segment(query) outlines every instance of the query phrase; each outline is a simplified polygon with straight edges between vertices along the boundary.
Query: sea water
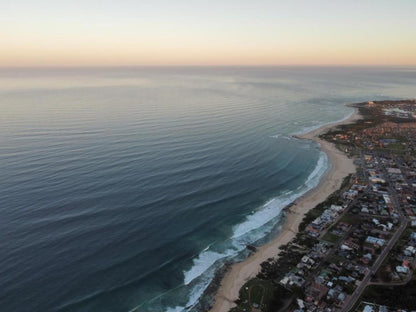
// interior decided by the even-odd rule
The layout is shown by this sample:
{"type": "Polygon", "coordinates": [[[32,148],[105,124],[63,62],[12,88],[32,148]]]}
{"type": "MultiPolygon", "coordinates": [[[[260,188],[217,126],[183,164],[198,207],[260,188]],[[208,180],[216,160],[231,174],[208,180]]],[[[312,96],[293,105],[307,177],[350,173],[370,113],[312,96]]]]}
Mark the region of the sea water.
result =
{"type": "Polygon", "coordinates": [[[126,68],[35,69],[1,69],[0,74],[0,301],[3,311],[169,311],[198,310],[198,301],[217,270],[224,264],[247,256],[246,244],[262,244],[278,232],[283,222],[281,209],[318,184],[329,165],[327,157],[314,142],[294,139],[292,135],[344,118],[352,111],[343,104],[371,100],[415,98],[416,72],[414,68],[258,67],[206,67],[126,68]]]}

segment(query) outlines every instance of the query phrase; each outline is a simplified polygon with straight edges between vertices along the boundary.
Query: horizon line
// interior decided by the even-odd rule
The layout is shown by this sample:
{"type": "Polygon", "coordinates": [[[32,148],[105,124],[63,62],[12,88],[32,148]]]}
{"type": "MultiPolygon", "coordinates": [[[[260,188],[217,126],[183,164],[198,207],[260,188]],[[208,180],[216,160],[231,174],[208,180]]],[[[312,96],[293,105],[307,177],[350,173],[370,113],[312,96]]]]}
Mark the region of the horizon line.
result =
{"type": "Polygon", "coordinates": [[[97,68],[162,68],[166,67],[173,68],[186,67],[191,68],[202,67],[206,68],[213,67],[211,68],[220,67],[224,68],[229,67],[248,67],[246,68],[255,67],[337,67],[348,68],[365,67],[369,68],[380,67],[416,67],[416,63],[414,64],[142,64],[120,65],[80,65],[24,65],[0,66],[0,69],[66,69],[97,68]]]}

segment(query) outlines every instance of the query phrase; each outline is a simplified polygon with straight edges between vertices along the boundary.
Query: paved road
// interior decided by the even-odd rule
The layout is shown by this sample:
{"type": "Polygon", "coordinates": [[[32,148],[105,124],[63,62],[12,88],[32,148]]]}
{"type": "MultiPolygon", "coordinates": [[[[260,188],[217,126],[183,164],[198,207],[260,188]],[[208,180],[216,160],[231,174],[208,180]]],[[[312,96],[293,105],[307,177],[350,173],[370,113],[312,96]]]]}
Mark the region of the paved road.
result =
{"type": "MultiPolygon", "coordinates": [[[[362,293],[368,284],[371,279],[373,274],[377,271],[399,238],[401,236],[407,225],[408,221],[401,211],[397,197],[395,191],[391,187],[391,181],[388,181],[390,186],[389,189],[389,194],[395,207],[396,207],[396,211],[400,216],[400,225],[395,233],[381,253],[370,270],[366,274],[361,282],[344,306],[341,311],[345,312],[350,311],[360,297],[362,293]]],[[[388,175],[384,168],[385,177],[389,180],[388,175]]]]}
{"type": "Polygon", "coordinates": [[[408,222],[403,221],[398,229],[375,262],[370,271],[368,271],[363,279],[342,309],[342,311],[346,312],[350,310],[354,306],[356,302],[360,297],[362,293],[372,277],[372,273],[375,273],[379,268],[403,232],[405,229],[408,222]]]}

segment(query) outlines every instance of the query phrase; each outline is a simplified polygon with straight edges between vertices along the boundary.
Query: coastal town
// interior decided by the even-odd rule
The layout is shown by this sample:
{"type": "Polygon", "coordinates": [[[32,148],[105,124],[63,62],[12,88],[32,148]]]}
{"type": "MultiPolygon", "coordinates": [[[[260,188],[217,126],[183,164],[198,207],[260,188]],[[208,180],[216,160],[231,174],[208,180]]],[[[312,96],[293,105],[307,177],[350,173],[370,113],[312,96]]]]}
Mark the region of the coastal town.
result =
{"type": "MultiPolygon", "coordinates": [[[[240,289],[239,297],[231,311],[277,311],[281,312],[348,311],[379,312],[416,310],[416,301],[409,299],[400,299],[403,293],[410,295],[416,293],[414,278],[416,262],[416,101],[412,100],[397,101],[373,101],[351,105],[359,112],[361,117],[350,124],[339,125],[321,134],[320,138],[334,145],[354,162],[356,171],[344,178],[340,188],[331,194],[326,200],[307,212],[299,226],[299,231],[289,243],[280,246],[277,257],[272,257],[261,264],[261,271],[255,278],[251,279],[240,289]]],[[[286,208],[286,215],[296,214],[296,201],[286,208]]]]}

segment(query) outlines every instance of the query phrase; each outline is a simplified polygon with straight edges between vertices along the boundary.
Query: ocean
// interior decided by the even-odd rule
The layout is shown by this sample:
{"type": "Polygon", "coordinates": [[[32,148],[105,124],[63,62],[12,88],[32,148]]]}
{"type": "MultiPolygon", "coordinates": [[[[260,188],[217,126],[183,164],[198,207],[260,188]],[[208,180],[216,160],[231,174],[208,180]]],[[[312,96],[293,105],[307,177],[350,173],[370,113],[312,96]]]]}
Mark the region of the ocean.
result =
{"type": "Polygon", "coordinates": [[[5,311],[142,311],[197,311],[199,299],[216,272],[223,264],[247,257],[246,244],[262,244],[278,233],[283,221],[282,208],[316,185],[330,165],[316,143],[296,139],[291,136],[346,117],[353,111],[343,104],[372,100],[416,98],[416,68],[377,67],[124,67],[120,68],[64,68],[0,69],[0,78],[0,310],[5,311]]]}

